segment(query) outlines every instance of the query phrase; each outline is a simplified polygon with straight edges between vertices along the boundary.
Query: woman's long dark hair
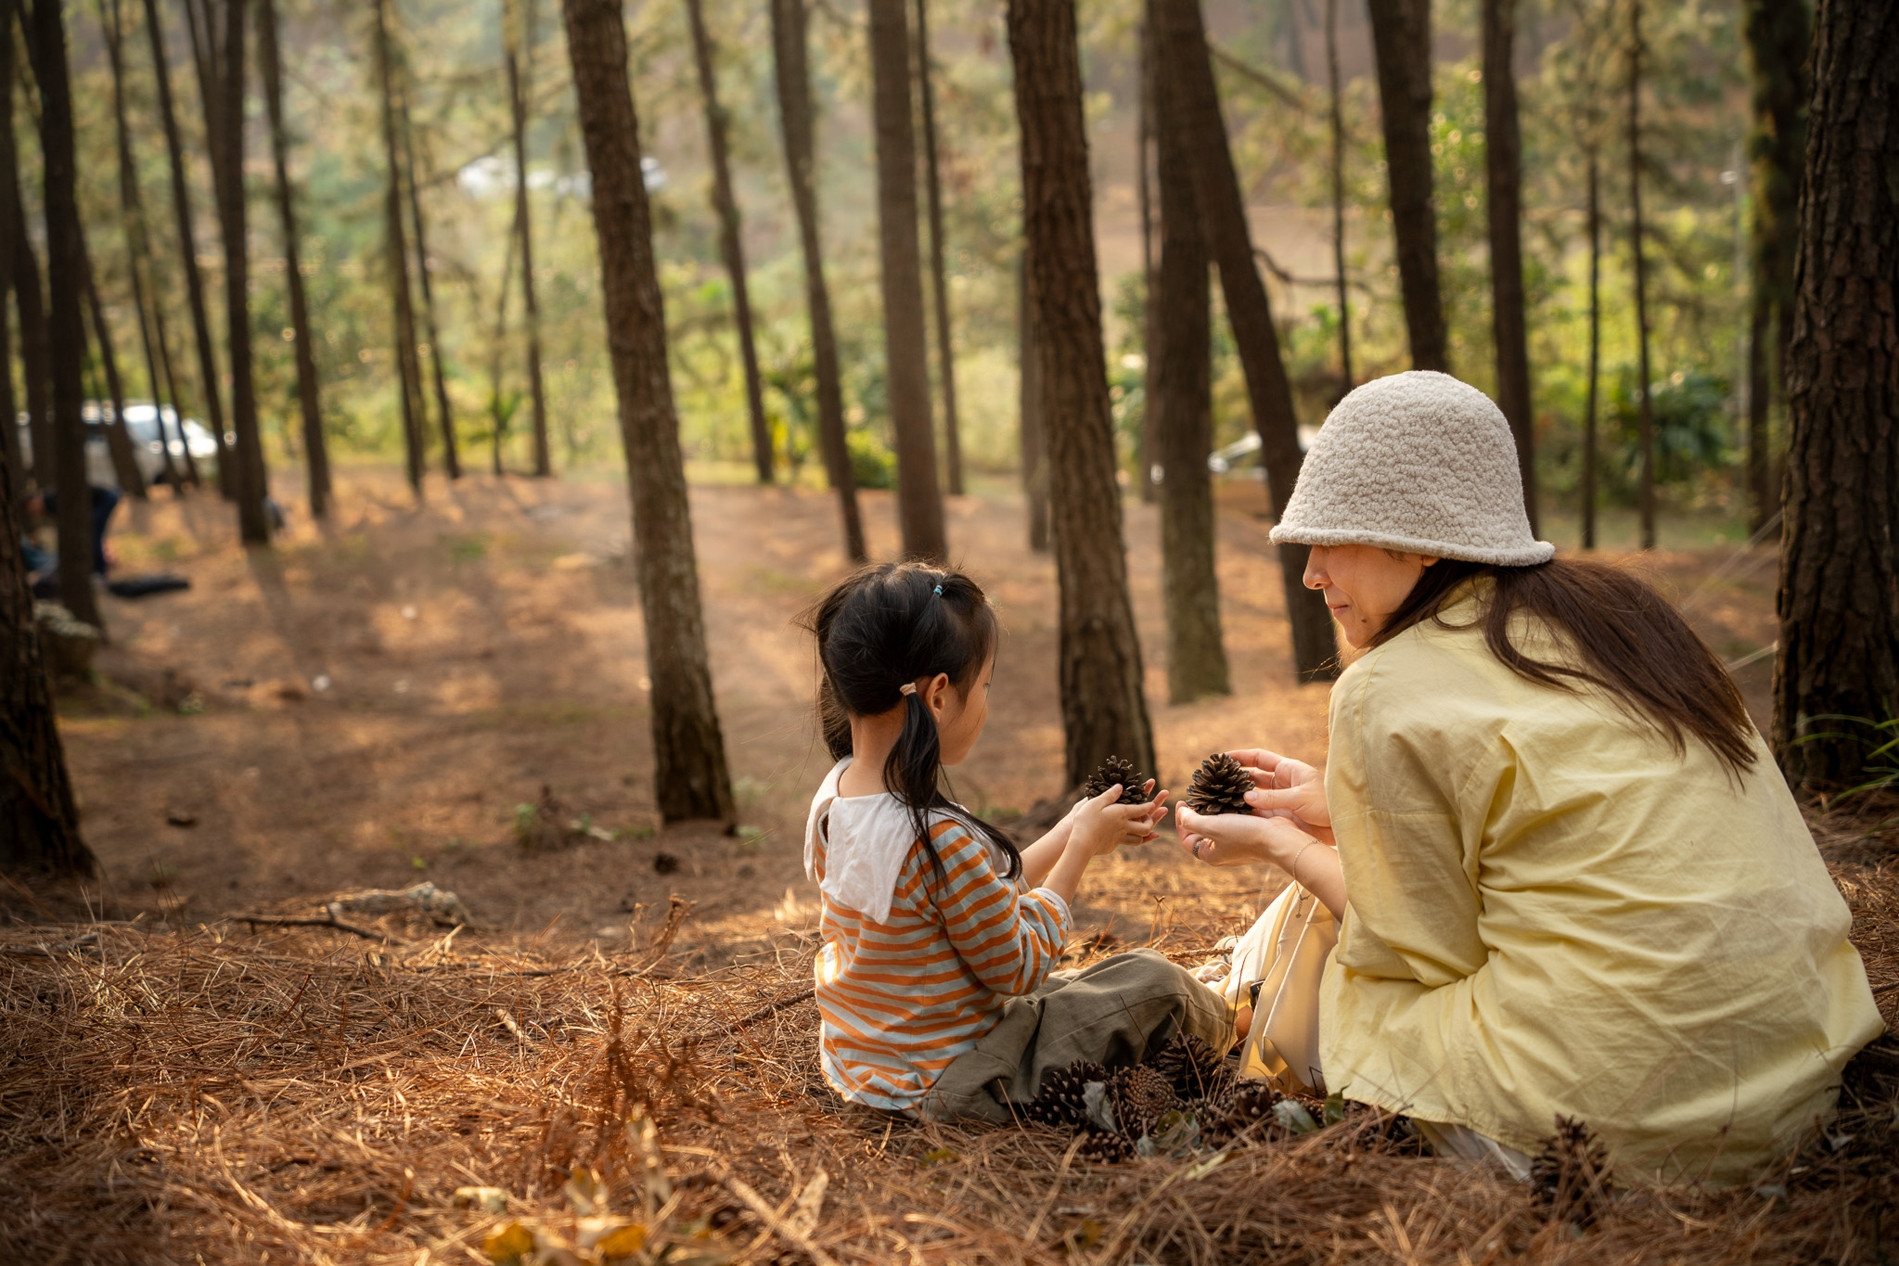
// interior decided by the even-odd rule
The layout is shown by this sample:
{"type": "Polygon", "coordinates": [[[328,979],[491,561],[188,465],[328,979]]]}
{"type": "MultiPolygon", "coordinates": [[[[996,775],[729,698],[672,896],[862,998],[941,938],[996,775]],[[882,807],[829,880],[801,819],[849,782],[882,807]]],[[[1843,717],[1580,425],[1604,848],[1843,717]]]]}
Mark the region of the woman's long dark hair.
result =
{"type": "Polygon", "coordinates": [[[1585,687],[1599,688],[1627,713],[1656,727],[1680,753],[1690,737],[1705,743],[1737,778],[1755,766],[1754,729],[1740,694],[1720,661],[1667,600],[1637,576],[1601,562],[1561,559],[1523,568],[1444,559],[1429,567],[1368,646],[1377,647],[1425,620],[1455,628],[1439,614],[1467,579],[1488,575],[1495,587],[1480,620],[1489,651],[1521,677],[1569,692],[1585,687]],[[1510,640],[1510,624],[1519,611],[1551,627],[1571,644],[1579,665],[1540,660],[1527,655],[1510,640]]]}
{"type": "Polygon", "coordinates": [[[915,834],[924,841],[938,874],[943,870],[928,829],[932,810],[948,814],[988,840],[1005,857],[1007,878],[1020,875],[1020,854],[1014,843],[998,829],[951,802],[943,790],[940,740],[934,716],[919,693],[903,694],[902,686],[943,673],[965,697],[995,650],[1000,627],[982,589],[962,573],[911,562],[865,567],[836,586],[806,616],[805,624],[816,637],[821,669],[818,704],[826,745],[835,760],[852,754],[850,716],[872,716],[905,705],[904,727],[883,768],[883,785],[906,806],[915,834]]]}

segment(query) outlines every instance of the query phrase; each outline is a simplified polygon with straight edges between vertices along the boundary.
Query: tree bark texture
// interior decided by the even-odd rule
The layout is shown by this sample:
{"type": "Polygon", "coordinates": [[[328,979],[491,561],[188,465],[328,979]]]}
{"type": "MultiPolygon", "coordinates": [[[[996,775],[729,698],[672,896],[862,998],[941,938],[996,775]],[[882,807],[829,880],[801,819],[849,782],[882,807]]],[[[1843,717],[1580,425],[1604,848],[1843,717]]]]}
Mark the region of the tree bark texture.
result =
{"type": "Polygon", "coordinates": [[[1587,156],[1586,197],[1586,229],[1589,243],[1588,356],[1580,498],[1581,508],[1582,548],[1592,550],[1596,545],[1596,504],[1597,494],[1601,311],[1600,292],[1601,224],[1599,157],[1592,140],[1587,156]]]}
{"type": "Polygon", "coordinates": [[[393,57],[385,0],[375,0],[375,60],[381,96],[381,117],[387,176],[385,207],[386,254],[394,316],[395,348],[407,474],[413,492],[420,498],[426,462],[422,396],[404,214],[398,129],[393,80],[393,57]]]}
{"type": "Polygon", "coordinates": [[[22,527],[14,492],[20,481],[9,451],[0,447],[0,529],[0,871],[43,870],[62,875],[85,876],[95,872],[95,859],[80,834],[76,804],[69,778],[34,617],[34,606],[20,545],[22,527]]]}
{"type": "Polygon", "coordinates": [[[1527,347],[1526,309],[1521,242],[1522,198],[1522,159],[1513,58],[1517,0],[1482,0],[1482,75],[1484,88],[1488,234],[1492,293],[1492,316],[1498,404],[1510,424],[1515,441],[1525,504],[1533,533],[1539,522],[1534,450],[1533,403],[1527,347]]]}
{"type": "Polygon", "coordinates": [[[1430,0],[1367,0],[1371,21],[1381,107],[1396,254],[1413,369],[1449,372],[1448,340],[1439,283],[1433,189],[1433,168],[1429,132],[1432,106],[1430,0]]]}
{"type": "Polygon", "coordinates": [[[1639,109],[1643,46],[1640,28],[1642,0],[1631,0],[1627,84],[1627,138],[1631,245],[1638,352],[1638,400],[1640,467],[1639,511],[1641,548],[1653,549],[1657,542],[1649,326],[1647,309],[1645,239],[1641,199],[1642,179],[1641,139],[1639,109]]]}
{"type": "Polygon", "coordinates": [[[1823,791],[1864,781],[1868,750],[1895,736],[1840,717],[1888,722],[1899,703],[1899,405],[1899,145],[1899,10],[1881,0],[1820,0],[1811,59],[1813,83],[1794,269],[1795,302],[1788,354],[1789,442],[1778,609],[1780,626],[1775,682],[1774,748],[1788,779],[1798,790],[1823,791]]]}
{"type": "MultiPolygon", "coordinates": [[[[1177,112],[1209,248],[1219,270],[1221,286],[1265,466],[1272,513],[1276,516],[1291,497],[1302,461],[1291,389],[1282,358],[1269,298],[1257,268],[1242,193],[1228,143],[1198,0],[1156,0],[1153,10],[1159,80],[1173,96],[1170,108],[1177,112]]],[[[1337,675],[1335,625],[1320,593],[1304,587],[1303,574],[1309,550],[1303,545],[1280,545],[1278,549],[1297,672],[1303,681],[1337,675]]]]}
{"type": "Polygon", "coordinates": [[[14,284],[14,248],[20,228],[17,216],[17,162],[12,124],[12,101],[15,51],[10,20],[0,35],[0,125],[4,125],[0,133],[0,460],[6,461],[6,491],[16,509],[24,505],[26,485],[24,454],[17,422],[18,410],[12,373],[9,295],[14,284]]]}
{"type": "Polygon", "coordinates": [[[740,351],[758,483],[772,484],[774,475],[773,442],[764,409],[762,383],[755,343],[743,247],[741,218],[731,180],[727,136],[727,116],[718,98],[714,48],[704,20],[704,0],[685,0],[701,92],[712,173],[712,203],[719,222],[721,254],[732,290],[734,321],[740,351]]]}
{"type": "Polygon", "coordinates": [[[148,500],[148,491],[124,424],[124,393],[110,331],[89,255],[85,251],[82,233],[82,257],[85,267],[85,284],[88,309],[107,386],[109,416],[101,415],[101,427],[107,442],[109,456],[119,488],[136,499],[148,500]]]}
{"type": "Polygon", "coordinates": [[[650,211],[641,175],[638,126],[627,73],[627,50],[620,0],[562,0],[582,131],[593,182],[593,213],[599,252],[608,342],[613,367],[631,496],[650,678],[657,799],[664,819],[732,818],[733,806],[725,750],[714,703],[676,412],[669,378],[664,314],[652,246],[650,211]]]}
{"type": "Polygon", "coordinates": [[[1753,81],[1753,125],[1749,143],[1753,208],[1749,242],[1752,283],[1748,368],[1749,392],[1747,473],[1753,531],[1762,529],[1778,507],[1779,496],[1771,475],[1769,417],[1773,381],[1785,391],[1786,355],[1794,297],[1793,270],[1802,167],[1806,142],[1808,87],[1802,70],[1812,44],[1806,0],[1746,0],[1743,22],[1753,81]]]}
{"type": "Polygon", "coordinates": [[[1137,94],[1137,148],[1136,185],[1141,251],[1143,290],[1143,406],[1136,481],[1142,503],[1153,503],[1159,498],[1153,472],[1159,463],[1154,406],[1155,382],[1154,358],[1161,339],[1157,324],[1159,284],[1154,239],[1155,221],[1150,167],[1153,156],[1153,118],[1155,103],[1155,65],[1152,25],[1146,18],[1146,6],[1138,34],[1140,87],[1137,94]]]}
{"type": "Polygon", "coordinates": [[[1044,408],[1041,395],[1039,360],[1035,352],[1033,313],[1029,300],[1026,243],[1018,264],[1018,339],[1020,470],[1027,507],[1029,547],[1035,552],[1046,552],[1050,549],[1049,528],[1047,446],[1044,408]]]}
{"type": "Polygon", "coordinates": [[[948,493],[963,495],[964,483],[955,379],[952,326],[945,255],[945,237],[938,139],[935,116],[932,66],[927,21],[927,0],[915,0],[917,61],[930,243],[930,251],[939,380],[944,412],[944,447],[948,493]]]}
{"type": "Polygon", "coordinates": [[[1059,585],[1059,671],[1064,730],[1065,786],[1077,785],[1109,755],[1118,755],[1144,769],[1155,769],[1140,650],[1130,606],[1114,443],[1111,430],[1074,0],[1008,0],[1007,17],[1020,135],[1029,303],[1047,444],[1052,533],[1059,585]]]}
{"type": "Polygon", "coordinates": [[[41,100],[40,125],[48,264],[47,334],[51,351],[51,395],[54,486],[58,492],[57,525],[61,600],[77,619],[103,629],[92,581],[92,532],[82,416],[83,388],[85,256],[77,197],[76,147],[61,0],[34,0],[28,20],[28,49],[41,100]]]}
{"type": "Polygon", "coordinates": [[[1170,702],[1179,704],[1207,695],[1230,693],[1230,677],[1222,640],[1215,556],[1215,510],[1207,458],[1211,448],[1211,325],[1209,262],[1185,138],[1187,127],[1179,114],[1172,76],[1159,78],[1154,95],[1161,233],[1158,285],[1149,295],[1156,341],[1151,350],[1147,408],[1154,424],[1160,500],[1163,601],[1167,622],[1167,665],[1170,702]]]}
{"type": "Polygon", "coordinates": [[[939,561],[948,556],[932,425],[917,219],[915,142],[911,110],[910,53],[905,0],[868,0],[882,289],[886,356],[886,387],[898,467],[898,506],[904,556],[939,561]]]}
{"type": "MultiPolygon", "coordinates": [[[[42,487],[52,487],[55,449],[50,394],[50,348],[46,328],[45,301],[39,264],[27,227],[28,222],[21,192],[13,117],[13,89],[17,68],[11,22],[7,24],[0,45],[4,55],[5,94],[0,99],[0,121],[6,125],[0,135],[0,199],[6,202],[7,236],[3,248],[7,252],[11,287],[15,294],[20,323],[21,364],[28,418],[28,435],[32,452],[31,469],[35,482],[42,487]]],[[[15,477],[24,480],[24,467],[15,477]]]]}
{"type": "Polygon", "coordinates": [[[227,497],[233,495],[233,461],[225,440],[226,431],[215,349],[211,334],[202,276],[199,268],[187,168],[171,90],[169,63],[156,0],[144,0],[144,10],[154,64],[156,89],[167,146],[179,252],[194,332],[205,420],[214,440],[220,491],[227,497]]]}
{"type": "Polygon", "coordinates": [[[299,266],[299,234],[293,189],[288,172],[288,138],[283,115],[282,71],[275,0],[258,0],[260,66],[265,91],[275,178],[275,194],[284,245],[289,310],[293,335],[310,510],[314,519],[326,518],[332,489],[308,307],[299,266]]]}
{"type": "Polygon", "coordinates": [[[771,0],[774,62],[788,177],[798,226],[806,284],[806,299],[812,339],[819,445],[830,484],[838,496],[846,551],[853,563],[866,561],[868,556],[848,447],[837,348],[825,275],[815,181],[815,148],[808,66],[807,15],[803,0],[771,0]]]}
{"type": "Polygon", "coordinates": [[[428,344],[432,385],[444,443],[444,469],[449,479],[458,480],[462,473],[453,411],[445,385],[445,350],[441,341],[434,302],[424,219],[419,193],[411,114],[406,87],[399,98],[401,131],[408,206],[415,239],[416,272],[421,294],[423,320],[428,344]]]}
{"type": "MultiPolygon", "coordinates": [[[[515,27],[514,6],[510,5],[504,15],[506,27],[506,61],[516,175],[515,192],[515,231],[522,262],[524,321],[526,327],[534,452],[534,476],[544,478],[552,475],[547,414],[543,376],[540,321],[533,270],[532,225],[527,179],[526,139],[528,90],[531,80],[535,27],[535,0],[520,0],[519,31],[515,27]]],[[[499,437],[497,433],[495,473],[500,474],[499,437]]]]}
{"type": "Polygon", "coordinates": [[[1330,112],[1334,258],[1339,322],[1339,344],[1341,364],[1341,398],[1355,387],[1351,342],[1351,323],[1346,260],[1344,155],[1345,143],[1342,104],[1342,82],[1338,46],[1338,0],[1326,0],[1325,24],[1330,112]]]}

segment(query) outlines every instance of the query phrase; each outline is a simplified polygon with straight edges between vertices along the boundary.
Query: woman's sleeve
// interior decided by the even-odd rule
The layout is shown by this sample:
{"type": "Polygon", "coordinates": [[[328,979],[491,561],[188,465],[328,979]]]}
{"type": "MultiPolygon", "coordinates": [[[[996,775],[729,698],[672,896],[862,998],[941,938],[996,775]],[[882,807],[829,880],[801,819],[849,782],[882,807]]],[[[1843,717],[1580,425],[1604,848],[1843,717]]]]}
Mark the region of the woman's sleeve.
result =
{"type": "Polygon", "coordinates": [[[942,823],[933,829],[933,843],[943,866],[940,876],[925,863],[925,880],[948,937],[961,960],[983,985],[1003,995],[1024,995],[1041,986],[1059,961],[1073,919],[1064,899],[1046,888],[1023,892],[998,872],[990,846],[957,823],[942,823]]]}

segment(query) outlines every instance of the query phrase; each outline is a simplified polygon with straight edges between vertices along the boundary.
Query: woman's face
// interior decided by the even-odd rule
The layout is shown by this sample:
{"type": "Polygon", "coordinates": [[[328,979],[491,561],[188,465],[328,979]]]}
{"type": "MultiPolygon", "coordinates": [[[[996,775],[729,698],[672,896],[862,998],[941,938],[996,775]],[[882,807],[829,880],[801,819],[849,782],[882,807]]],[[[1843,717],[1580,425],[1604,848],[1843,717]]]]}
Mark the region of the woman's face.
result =
{"type": "Polygon", "coordinates": [[[1321,590],[1350,647],[1363,648],[1378,632],[1407,597],[1427,567],[1439,561],[1435,557],[1398,552],[1366,545],[1312,546],[1303,577],[1306,587],[1321,590]]]}

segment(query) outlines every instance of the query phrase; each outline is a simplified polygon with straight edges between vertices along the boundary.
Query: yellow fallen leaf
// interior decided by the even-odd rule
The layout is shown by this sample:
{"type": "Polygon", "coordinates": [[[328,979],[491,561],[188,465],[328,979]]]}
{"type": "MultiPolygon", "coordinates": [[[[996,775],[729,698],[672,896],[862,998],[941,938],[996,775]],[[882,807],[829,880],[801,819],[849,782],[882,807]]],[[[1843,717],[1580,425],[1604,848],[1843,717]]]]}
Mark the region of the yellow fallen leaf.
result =
{"type": "Polygon", "coordinates": [[[457,1208],[478,1208],[486,1212],[496,1214],[504,1212],[508,1199],[507,1193],[502,1188],[481,1186],[466,1186],[455,1189],[451,1204],[457,1208]]]}
{"type": "Polygon", "coordinates": [[[645,1225],[634,1223],[613,1231],[596,1241],[593,1247],[603,1260],[630,1257],[638,1253],[646,1242],[647,1232],[645,1225]]]}
{"type": "Polygon", "coordinates": [[[509,1266],[534,1252],[536,1245],[534,1233],[519,1222],[511,1222],[485,1238],[481,1251],[499,1266],[509,1266]]]}

